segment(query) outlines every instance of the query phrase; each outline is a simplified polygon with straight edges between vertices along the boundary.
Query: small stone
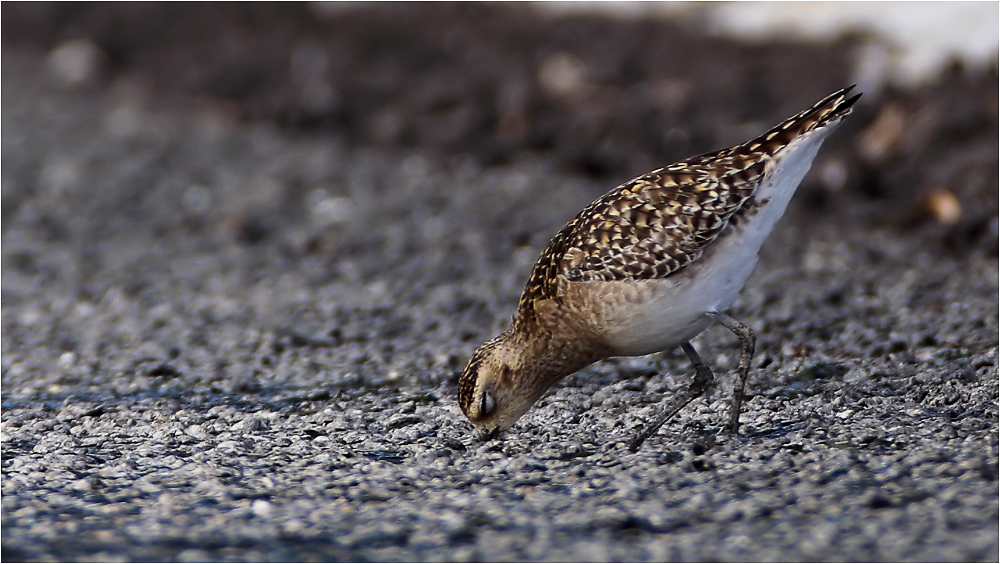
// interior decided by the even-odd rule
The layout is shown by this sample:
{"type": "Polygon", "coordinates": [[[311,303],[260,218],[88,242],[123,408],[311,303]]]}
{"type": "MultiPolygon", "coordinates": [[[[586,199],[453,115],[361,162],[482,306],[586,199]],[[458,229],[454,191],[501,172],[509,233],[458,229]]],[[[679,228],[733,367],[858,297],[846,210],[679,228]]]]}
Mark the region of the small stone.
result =
{"type": "Polygon", "coordinates": [[[205,431],[203,427],[200,425],[195,424],[187,427],[184,430],[186,434],[196,439],[200,440],[204,440],[209,438],[209,434],[205,431]]]}
{"type": "Polygon", "coordinates": [[[67,87],[73,87],[95,82],[102,69],[105,58],[103,51],[94,43],[85,39],[73,39],[58,44],[49,54],[46,60],[46,65],[51,76],[60,84],[67,87]]]}
{"type": "Polygon", "coordinates": [[[963,210],[961,203],[952,191],[944,187],[937,187],[929,192],[923,199],[923,204],[926,210],[940,223],[947,225],[953,225],[957,223],[962,216],[963,210]]]}
{"type": "Polygon", "coordinates": [[[57,363],[60,368],[64,370],[68,370],[74,366],[76,362],[77,358],[74,352],[67,351],[62,354],[58,359],[57,363]]]}
{"type": "Polygon", "coordinates": [[[256,515],[263,518],[267,518],[271,516],[273,509],[272,503],[262,499],[257,499],[252,502],[251,507],[251,511],[256,515]]]}

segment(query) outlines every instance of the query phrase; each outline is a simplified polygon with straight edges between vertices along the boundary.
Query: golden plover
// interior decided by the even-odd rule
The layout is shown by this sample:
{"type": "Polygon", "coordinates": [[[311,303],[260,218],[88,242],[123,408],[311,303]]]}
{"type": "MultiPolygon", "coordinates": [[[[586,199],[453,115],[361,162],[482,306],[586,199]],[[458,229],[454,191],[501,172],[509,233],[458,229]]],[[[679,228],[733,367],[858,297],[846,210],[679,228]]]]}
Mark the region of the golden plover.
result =
{"type": "Polygon", "coordinates": [[[731,148],[697,156],[633,179],[597,199],[566,224],[543,250],[530,275],[510,329],[476,349],[458,382],[459,406],[485,438],[495,437],[515,423],[556,381],[592,363],[613,356],[636,356],[682,347],[697,372],[690,387],[667,404],[653,423],[630,442],[634,450],[669,418],[704,391],[714,375],[689,342],[715,321],[734,332],[742,344],[728,425],[729,432],[736,434],[741,404],[756,341],[752,329],[722,312],[733,302],[755,266],[759,249],[778,221],[825,139],[848,114],[860,94],[847,98],[853,86],[833,94],[754,139],[731,148]]]}

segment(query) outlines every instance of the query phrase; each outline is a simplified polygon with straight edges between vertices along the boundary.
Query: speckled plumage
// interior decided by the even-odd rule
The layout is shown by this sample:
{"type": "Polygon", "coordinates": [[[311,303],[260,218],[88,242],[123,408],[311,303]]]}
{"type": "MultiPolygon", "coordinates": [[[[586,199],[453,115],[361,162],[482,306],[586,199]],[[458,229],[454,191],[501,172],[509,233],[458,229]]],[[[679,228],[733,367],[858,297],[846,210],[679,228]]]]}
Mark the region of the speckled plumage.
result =
{"type": "Polygon", "coordinates": [[[519,304],[519,309],[529,309],[534,300],[551,296],[557,274],[561,274],[571,281],[614,280],[664,278],[678,272],[698,259],[734,217],[752,208],[752,197],[764,174],[768,160],[795,138],[844,114],[859,95],[845,101],[849,87],[826,98],[811,108],[783,122],[757,138],[731,148],[694,157],[636,178],[603,195],[580,212],[549,243],[534,267],[519,304]]]}
{"type": "Polygon", "coordinates": [[[751,271],[759,246],[779,218],[825,136],[845,116],[860,95],[847,99],[848,87],[747,142],[728,149],[697,156],[633,179],[597,199],[566,224],[544,249],[530,274],[510,330],[483,345],[473,356],[459,383],[459,402],[466,416],[486,428],[502,392],[509,392],[507,402],[517,404],[492,431],[509,426],[556,380],[602,358],[623,354],[643,354],[682,344],[693,351],[687,341],[721,316],[748,332],[748,328],[714,309],[727,306],[751,271]],[[698,301],[697,287],[714,285],[713,276],[732,277],[736,282],[720,290],[718,305],[709,297],[703,310],[686,308],[685,302],[698,301]],[[749,268],[712,270],[713,262],[746,262],[749,268]],[[777,206],[766,219],[754,219],[759,210],[777,206]],[[740,238],[755,239],[743,252],[737,243],[740,238]],[[476,398],[493,403],[487,411],[476,405],[476,398]],[[678,328],[669,324],[673,316],[678,328]]]}

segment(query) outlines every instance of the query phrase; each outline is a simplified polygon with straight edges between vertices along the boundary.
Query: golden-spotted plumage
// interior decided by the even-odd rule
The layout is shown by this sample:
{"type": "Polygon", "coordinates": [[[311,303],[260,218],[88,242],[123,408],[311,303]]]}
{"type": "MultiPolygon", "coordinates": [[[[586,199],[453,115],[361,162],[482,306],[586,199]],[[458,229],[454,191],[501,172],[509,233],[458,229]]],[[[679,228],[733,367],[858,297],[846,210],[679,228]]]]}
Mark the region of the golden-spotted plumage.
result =
{"type": "Polygon", "coordinates": [[[811,108],[783,122],[757,138],[735,147],[694,157],[636,178],[603,195],[579,213],[551,240],[534,267],[519,304],[520,309],[530,308],[534,300],[552,296],[556,275],[561,274],[574,281],[664,278],[693,263],[751,198],[765,172],[768,160],[795,138],[842,115],[860,95],[845,101],[849,87],[826,98],[811,108]]]}
{"type": "MultiPolygon", "coordinates": [[[[459,402],[466,416],[492,434],[509,426],[556,380],[594,361],[617,354],[639,354],[657,343],[683,347],[696,365],[701,362],[689,341],[714,319],[740,335],[745,356],[754,352],[750,329],[720,312],[710,299],[702,310],[684,305],[696,297],[697,283],[712,287],[721,296],[734,297],[753,266],[759,246],[781,214],[824,137],[845,116],[860,95],[848,98],[849,87],[832,95],[754,139],[731,148],[694,157],[633,179],[597,199],[566,224],[544,249],[530,274],[510,330],[477,349],[459,381],[459,402]],[[705,270],[688,278],[709,277],[699,283],[681,280],[677,275],[709,261],[745,261],[749,268],[705,270]],[[748,257],[741,257],[738,243],[721,241],[745,237],[748,257]],[[710,276],[729,276],[739,283],[718,285],[710,276]],[[667,329],[662,342],[642,332],[667,329]],[[678,328],[669,325],[670,319],[657,319],[658,314],[675,316],[678,328]],[[763,219],[754,219],[769,204],[773,211],[763,219]],[[770,204],[772,195],[783,203],[770,204]]],[[[734,418],[739,408],[739,393],[734,400],[734,418]]],[[[709,369],[702,362],[699,374],[709,369]]]]}

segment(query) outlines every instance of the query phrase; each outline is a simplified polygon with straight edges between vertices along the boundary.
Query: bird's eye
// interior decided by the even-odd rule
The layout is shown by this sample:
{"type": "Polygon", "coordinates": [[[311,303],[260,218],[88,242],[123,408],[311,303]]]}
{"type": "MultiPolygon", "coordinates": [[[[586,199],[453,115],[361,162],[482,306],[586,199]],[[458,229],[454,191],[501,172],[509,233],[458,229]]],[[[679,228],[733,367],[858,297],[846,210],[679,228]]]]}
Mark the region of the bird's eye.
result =
{"type": "Polygon", "coordinates": [[[480,416],[488,416],[494,411],[496,407],[496,403],[491,392],[487,391],[482,394],[480,409],[480,416]]]}

